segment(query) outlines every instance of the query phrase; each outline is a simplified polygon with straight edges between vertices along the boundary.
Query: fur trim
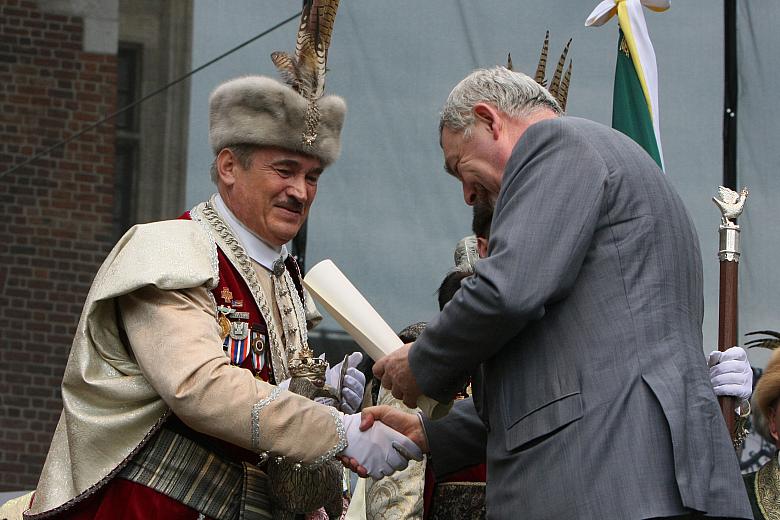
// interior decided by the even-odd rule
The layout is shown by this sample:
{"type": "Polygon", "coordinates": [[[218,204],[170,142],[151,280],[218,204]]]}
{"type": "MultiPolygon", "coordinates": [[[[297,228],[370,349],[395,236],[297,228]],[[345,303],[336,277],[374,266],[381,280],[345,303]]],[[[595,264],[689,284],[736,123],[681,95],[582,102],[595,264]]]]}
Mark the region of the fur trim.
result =
{"type": "Polygon", "coordinates": [[[340,136],[347,105],[341,97],[329,95],[318,99],[316,103],[320,113],[320,119],[316,139],[311,147],[304,145],[302,138],[306,130],[306,116],[308,101],[291,88],[273,79],[262,76],[247,76],[230,80],[218,86],[212,93],[209,100],[209,141],[215,156],[226,146],[238,144],[255,144],[259,146],[275,146],[316,157],[322,161],[324,167],[336,160],[340,152],[340,136]]]}
{"type": "Polygon", "coordinates": [[[768,363],[756,386],[753,396],[753,402],[764,417],[768,417],[769,409],[780,396],[780,350],[775,350],[772,354],[768,363]]]}

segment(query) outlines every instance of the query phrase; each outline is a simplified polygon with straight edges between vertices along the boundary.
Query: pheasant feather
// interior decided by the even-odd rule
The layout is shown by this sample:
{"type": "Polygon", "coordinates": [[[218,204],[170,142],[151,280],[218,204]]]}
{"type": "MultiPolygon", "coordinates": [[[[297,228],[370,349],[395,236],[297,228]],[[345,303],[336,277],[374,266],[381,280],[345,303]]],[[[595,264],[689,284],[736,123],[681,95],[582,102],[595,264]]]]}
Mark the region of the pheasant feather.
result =
{"type": "Polygon", "coordinates": [[[545,77],[546,71],[547,59],[549,47],[549,29],[546,33],[537,68],[534,80],[541,85],[546,87],[546,81],[545,77]]]}
{"type": "Polygon", "coordinates": [[[772,338],[757,338],[746,342],[745,344],[748,348],[759,347],[766,348],[772,350],[777,349],[780,345],[780,333],[775,331],[768,330],[764,331],[756,331],[745,334],[748,336],[762,334],[772,336],[772,338]]]}
{"type": "Polygon", "coordinates": [[[567,99],[570,80],[571,77],[573,60],[570,60],[568,66],[567,70],[562,79],[557,98],[562,109],[565,113],[566,107],[567,99]]]}
{"type": "Polygon", "coordinates": [[[569,49],[572,40],[570,39],[567,43],[558,61],[554,75],[549,88],[550,93],[559,100],[559,90],[564,68],[565,62],[569,49]]]}
{"type": "MultiPolygon", "coordinates": [[[[565,112],[572,71],[572,60],[570,60],[567,67],[566,62],[572,39],[568,41],[563,50],[558,61],[555,72],[552,79],[549,83],[546,77],[546,72],[549,49],[549,30],[546,32],[537,67],[534,79],[537,83],[546,88],[557,101],[563,111],[565,112]]],[[[511,69],[511,55],[507,68],[511,69]]]]}
{"type": "Polygon", "coordinates": [[[339,0],[306,0],[304,5],[296,39],[296,46],[294,55],[278,51],[271,54],[272,61],[279,71],[282,79],[309,102],[306,117],[306,131],[302,137],[303,142],[308,146],[312,145],[317,136],[320,114],[316,102],[324,94],[325,76],[327,69],[327,56],[331,40],[339,0]]]}

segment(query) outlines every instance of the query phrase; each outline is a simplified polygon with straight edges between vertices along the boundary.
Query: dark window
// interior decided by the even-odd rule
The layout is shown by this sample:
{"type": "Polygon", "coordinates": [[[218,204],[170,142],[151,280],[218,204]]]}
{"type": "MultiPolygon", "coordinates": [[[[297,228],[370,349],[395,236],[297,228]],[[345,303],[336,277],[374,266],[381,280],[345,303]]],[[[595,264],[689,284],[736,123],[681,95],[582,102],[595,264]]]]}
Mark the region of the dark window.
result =
{"type": "MultiPolygon", "coordinates": [[[[137,45],[120,44],[117,57],[117,107],[120,109],[128,106],[138,99],[140,87],[140,75],[141,47],[137,45]]],[[[133,108],[122,112],[117,117],[115,123],[117,128],[126,131],[138,131],[138,107],[133,108]]]]}
{"type": "MultiPolygon", "coordinates": [[[[117,135],[115,151],[115,178],[113,224],[114,238],[118,239],[133,223],[133,204],[140,143],[139,126],[139,107],[137,106],[119,113],[115,120],[117,135]]],[[[120,110],[136,101],[140,95],[142,46],[135,44],[120,43],[117,55],[117,106],[120,110]]]]}
{"type": "Polygon", "coordinates": [[[113,218],[113,234],[116,241],[130,228],[132,216],[131,212],[132,196],[134,189],[133,183],[136,169],[138,150],[138,140],[118,138],[115,149],[115,172],[113,218]]]}

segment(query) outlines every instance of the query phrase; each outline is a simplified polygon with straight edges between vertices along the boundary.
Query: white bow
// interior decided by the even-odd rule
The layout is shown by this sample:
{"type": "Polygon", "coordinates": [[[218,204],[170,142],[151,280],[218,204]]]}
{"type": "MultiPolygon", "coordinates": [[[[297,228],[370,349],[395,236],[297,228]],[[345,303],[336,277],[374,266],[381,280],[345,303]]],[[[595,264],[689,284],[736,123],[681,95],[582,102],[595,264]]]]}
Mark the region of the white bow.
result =
{"type": "Polygon", "coordinates": [[[587,19],[585,23],[586,26],[601,26],[614,16],[617,11],[617,5],[624,1],[628,4],[629,10],[634,11],[644,6],[654,11],[660,12],[669,9],[671,5],[671,0],[603,0],[592,12],[587,19]]]}

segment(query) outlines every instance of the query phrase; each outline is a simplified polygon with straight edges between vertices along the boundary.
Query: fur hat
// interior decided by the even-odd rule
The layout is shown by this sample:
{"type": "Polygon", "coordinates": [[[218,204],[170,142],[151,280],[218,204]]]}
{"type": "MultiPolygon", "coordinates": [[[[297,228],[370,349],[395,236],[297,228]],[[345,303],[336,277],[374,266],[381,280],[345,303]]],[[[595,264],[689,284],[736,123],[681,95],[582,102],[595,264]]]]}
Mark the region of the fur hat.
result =
{"type": "Polygon", "coordinates": [[[768,417],[770,408],[780,396],[780,350],[775,350],[772,355],[767,365],[756,386],[753,396],[753,402],[757,407],[761,415],[768,417]]]}
{"type": "Polygon", "coordinates": [[[252,144],[260,146],[274,146],[316,157],[321,160],[323,167],[327,166],[338,158],[340,151],[340,136],[347,105],[341,97],[331,95],[320,97],[316,102],[320,117],[316,140],[310,145],[306,145],[303,140],[306,129],[307,110],[309,103],[305,98],[288,86],[271,78],[262,76],[247,76],[230,80],[218,86],[212,93],[209,100],[209,141],[215,155],[228,146],[239,144],[252,144]]]}

